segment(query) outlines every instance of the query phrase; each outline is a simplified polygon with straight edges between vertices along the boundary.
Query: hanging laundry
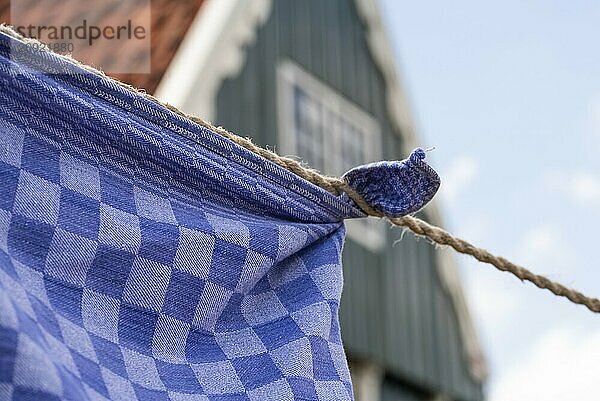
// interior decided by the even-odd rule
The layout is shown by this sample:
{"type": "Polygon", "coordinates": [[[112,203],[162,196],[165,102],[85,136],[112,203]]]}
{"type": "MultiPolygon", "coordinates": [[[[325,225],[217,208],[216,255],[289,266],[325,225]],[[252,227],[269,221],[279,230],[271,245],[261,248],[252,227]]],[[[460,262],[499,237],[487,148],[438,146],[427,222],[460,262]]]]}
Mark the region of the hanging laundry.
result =
{"type": "MultiPolygon", "coordinates": [[[[0,400],[349,400],[354,397],[337,318],[342,287],[343,219],[365,216],[345,195],[336,196],[116,82],[60,56],[41,51],[4,32],[0,34],[0,400]]],[[[437,175],[423,162],[420,150],[405,162],[367,166],[350,171],[347,179],[375,205],[400,216],[418,209],[430,200],[440,184],[437,175]]]]}

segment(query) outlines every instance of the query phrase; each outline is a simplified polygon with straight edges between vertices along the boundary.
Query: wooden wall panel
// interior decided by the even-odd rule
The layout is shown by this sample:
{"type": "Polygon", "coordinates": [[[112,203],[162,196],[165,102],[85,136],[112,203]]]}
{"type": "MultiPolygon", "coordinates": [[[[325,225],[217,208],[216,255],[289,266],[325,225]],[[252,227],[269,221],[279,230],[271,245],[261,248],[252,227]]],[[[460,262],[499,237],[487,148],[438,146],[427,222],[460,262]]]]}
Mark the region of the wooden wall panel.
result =
{"type": "MultiPolygon", "coordinates": [[[[425,241],[417,241],[408,233],[398,244],[393,243],[400,238],[400,230],[387,230],[387,244],[382,252],[372,253],[350,239],[346,241],[344,256],[345,285],[341,308],[342,333],[347,350],[355,360],[363,358],[377,361],[386,368],[388,392],[400,394],[404,382],[436,393],[447,393],[452,399],[468,401],[482,399],[481,384],[474,381],[467,371],[455,313],[450,298],[441,285],[437,271],[435,250],[425,241]],[[399,382],[392,387],[394,376],[399,382]]],[[[399,133],[393,131],[385,103],[385,89],[383,77],[371,58],[365,37],[364,27],[358,16],[352,0],[274,0],[271,15],[257,33],[256,41],[248,46],[246,62],[239,76],[226,80],[218,92],[216,123],[240,134],[253,137],[256,143],[277,149],[277,122],[276,65],[281,60],[290,59],[378,119],[382,131],[384,158],[391,159],[404,157],[411,149],[404,149],[399,133]]]]}

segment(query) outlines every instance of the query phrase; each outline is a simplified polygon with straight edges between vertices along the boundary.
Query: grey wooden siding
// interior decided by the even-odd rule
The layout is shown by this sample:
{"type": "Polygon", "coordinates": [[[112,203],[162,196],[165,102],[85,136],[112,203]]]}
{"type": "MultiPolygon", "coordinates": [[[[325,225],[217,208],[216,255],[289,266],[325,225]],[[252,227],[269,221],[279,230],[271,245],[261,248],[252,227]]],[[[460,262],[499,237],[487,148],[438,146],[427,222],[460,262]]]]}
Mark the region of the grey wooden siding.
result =
{"type": "MultiPolygon", "coordinates": [[[[341,310],[342,331],[347,350],[352,357],[373,359],[384,365],[388,374],[383,395],[390,400],[412,399],[400,395],[411,393],[400,383],[409,383],[432,394],[445,393],[453,399],[466,401],[482,399],[481,385],[468,374],[456,318],[450,298],[441,286],[437,272],[434,250],[425,240],[419,242],[409,235],[396,245],[391,244],[400,237],[400,231],[389,231],[388,244],[383,252],[372,253],[348,239],[344,252],[345,286],[341,310]],[[393,377],[400,379],[393,385],[393,377]]],[[[407,154],[399,134],[393,130],[384,102],[385,85],[381,74],[372,59],[365,38],[364,27],[358,16],[352,0],[274,0],[273,9],[268,21],[258,31],[257,40],[248,47],[246,62],[239,76],[225,81],[218,92],[216,122],[240,134],[253,137],[256,143],[277,149],[276,82],[276,65],[279,60],[289,58],[373,115],[382,128],[384,158],[397,159],[407,154]]]]}
{"type": "Polygon", "coordinates": [[[430,401],[436,398],[431,393],[431,392],[413,387],[408,383],[397,380],[392,377],[385,377],[382,385],[381,394],[382,401],[430,401]]]}

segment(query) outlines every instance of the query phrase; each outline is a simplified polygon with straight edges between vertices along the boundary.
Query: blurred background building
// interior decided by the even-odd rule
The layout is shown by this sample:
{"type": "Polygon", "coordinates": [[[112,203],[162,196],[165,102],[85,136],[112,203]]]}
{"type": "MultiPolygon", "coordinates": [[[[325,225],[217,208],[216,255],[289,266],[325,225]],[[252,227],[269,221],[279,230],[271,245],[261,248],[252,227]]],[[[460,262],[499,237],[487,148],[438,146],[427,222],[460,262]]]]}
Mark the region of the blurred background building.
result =
{"type": "MultiPolygon", "coordinates": [[[[339,175],[354,166],[377,160],[403,158],[419,144],[376,0],[210,0],[180,1],[152,0],[151,5],[151,72],[147,74],[117,74],[117,78],[143,89],[167,102],[243,136],[252,137],[255,143],[275,149],[279,154],[296,155],[311,166],[331,175],[339,175]]],[[[449,253],[437,250],[425,241],[417,241],[410,235],[403,235],[380,221],[366,219],[347,222],[348,235],[344,253],[345,285],[341,309],[341,328],[352,371],[357,401],[451,400],[462,401],[482,401],[486,371],[484,359],[468,311],[454,263],[449,253]]],[[[91,47],[78,59],[98,66],[103,59],[114,57],[145,57],[144,49],[128,49],[123,55],[101,47],[91,47]]],[[[422,211],[422,217],[438,225],[443,224],[434,203],[422,211]]],[[[6,1],[0,8],[2,21],[10,22],[10,6],[6,1]]],[[[101,11],[110,19],[111,9],[101,11]]],[[[30,12],[44,12],[36,9],[34,1],[30,12]]]]}

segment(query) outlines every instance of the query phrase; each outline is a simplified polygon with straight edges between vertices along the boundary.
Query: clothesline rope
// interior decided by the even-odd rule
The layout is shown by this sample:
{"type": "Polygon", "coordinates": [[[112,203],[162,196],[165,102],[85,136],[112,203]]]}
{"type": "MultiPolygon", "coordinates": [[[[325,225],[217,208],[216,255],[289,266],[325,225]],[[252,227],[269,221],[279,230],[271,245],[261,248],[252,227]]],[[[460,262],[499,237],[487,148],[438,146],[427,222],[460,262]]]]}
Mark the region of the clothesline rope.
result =
{"type": "MultiPolygon", "coordinates": [[[[430,224],[418,218],[411,216],[406,216],[398,218],[388,218],[370,206],[361,195],[341,179],[324,175],[315,170],[306,167],[296,160],[286,157],[280,156],[274,152],[256,145],[249,139],[238,136],[220,127],[216,127],[195,116],[188,115],[170,105],[164,105],[171,110],[184,115],[246,148],[291,171],[305,179],[335,194],[344,192],[368,215],[385,219],[394,225],[407,228],[416,235],[427,239],[440,246],[448,246],[460,253],[472,256],[481,262],[490,264],[501,271],[508,272],[523,281],[529,281],[541,289],[546,289],[558,296],[567,298],[573,303],[583,305],[593,312],[600,313],[600,299],[587,296],[576,290],[537,274],[502,257],[494,255],[486,249],[475,246],[464,240],[449,233],[441,228],[430,224]]],[[[161,103],[157,99],[151,98],[155,101],[161,103]]]]}
{"type": "MultiPolygon", "coordinates": [[[[482,262],[492,265],[501,271],[508,272],[523,281],[529,281],[539,288],[548,290],[557,296],[566,298],[576,304],[583,305],[593,312],[600,313],[600,299],[587,296],[576,290],[567,287],[544,276],[536,274],[500,256],[495,255],[483,248],[475,246],[464,240],[449,233],[441,228],[430,224],[418,218],[409,215],[397,218],[388,218],[382,213],[370,206],[368,202],[343,179],[325,175],[314,169],[307,167],[295,159],[283,156],[254,144],[249,138],[242,137],[228,131],[222,127],[215,126],[197,116],[188,114],[169,104],[163,102],[145,92],[112,78],[107,77],[116,83],[145,97],[165,107],[175,113],[185,117],[209,129],[288,170],[314,184],[336,195],[346,193],[367,215],[385,219],[395,226],[404,227],[408,229],[416,235],[427,239],[440,246],[448,246],[460,253],[469,255],[482,262]]],[[[45,46],[36,40],[24,37],[8,26],[1,24],[0,31],[24,41],[33,43],[45,49],[45,46]]],[[[58,55],[94,73],[106,76],[103,72],[81,63],[67,56],[58,55]]]]}

